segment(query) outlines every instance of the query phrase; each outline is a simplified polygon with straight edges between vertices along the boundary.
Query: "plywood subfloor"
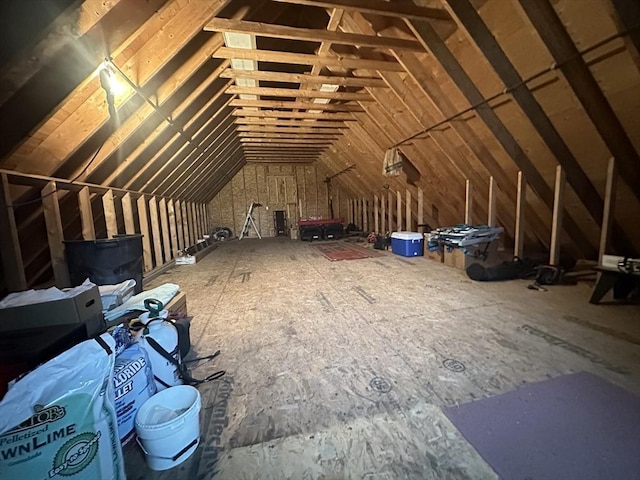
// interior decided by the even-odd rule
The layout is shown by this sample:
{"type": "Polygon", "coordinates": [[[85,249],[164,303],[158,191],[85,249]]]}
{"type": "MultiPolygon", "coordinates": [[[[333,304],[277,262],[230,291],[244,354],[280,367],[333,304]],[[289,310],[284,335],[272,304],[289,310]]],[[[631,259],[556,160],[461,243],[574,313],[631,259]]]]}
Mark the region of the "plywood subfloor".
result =
{"type": "Polygon", "coordinates": [[[193,315],[192,341],[201,356],[220,348],[223,354],[211,365],[205,365],[194,373],[203,376],[221,367],[229,372],[224,380],[201,386],[205,410],[202,423],[203,443],[194,456],[177,469],[160,474],[147,470],[136,447],[127,451],[127,475],[133,479],[371,479],[496,479],[491,469],[442,414],[440,408],[510,391],[519,385],[577,371],[590,371],[636,393],[640,393],[640,309],[636,306],[592,306],[587,303],[590,291],[587,286],[553,287],[547,292],[527,290],[525,281],[483,284],[471,282],[464,273],[422,258],[405,259],[386,252],[382,257],[331,263],[306,243],[284,239],[246,240],[223,244],[195,266],[179,266],[157,280],[178,283],[188,296],[189,313],[193,315]]]}

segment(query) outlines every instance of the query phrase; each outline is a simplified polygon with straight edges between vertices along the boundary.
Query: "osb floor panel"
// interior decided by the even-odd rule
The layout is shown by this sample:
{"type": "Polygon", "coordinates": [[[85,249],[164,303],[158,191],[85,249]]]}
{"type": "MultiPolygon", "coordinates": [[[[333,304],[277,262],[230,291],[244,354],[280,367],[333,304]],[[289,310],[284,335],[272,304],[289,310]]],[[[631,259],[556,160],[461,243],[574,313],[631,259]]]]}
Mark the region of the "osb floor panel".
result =
{"type": "Polygon", "coordinates": [[[192,341],[200,356],[221,348],[222,356],[194,372],[202,377],[221,367],[229,372],[224,380],[201,386],[204,406],[201,448],[181,466],[164,473],[148,471],[137,447],[127,449],[127,472],[130,479],[371,479],[496,479],[496,475],[441,412],[440,408],[506,392],[521,384],[578,371],[590,371],[636,393],[640,393],[640,308],[636,306],[590,306],[588,286],[556,286],[543,293],[526,289],[527,281],[481,284],[470,281],[464,273],[422,258],[402,258],[386,252],[382,257],[331,263],[306,243],[284,239],[246,240],[224,243],[196,265],[176,267],[155,282],[176,282],[187,292],[189,313],[193,315],[192,341]]]}

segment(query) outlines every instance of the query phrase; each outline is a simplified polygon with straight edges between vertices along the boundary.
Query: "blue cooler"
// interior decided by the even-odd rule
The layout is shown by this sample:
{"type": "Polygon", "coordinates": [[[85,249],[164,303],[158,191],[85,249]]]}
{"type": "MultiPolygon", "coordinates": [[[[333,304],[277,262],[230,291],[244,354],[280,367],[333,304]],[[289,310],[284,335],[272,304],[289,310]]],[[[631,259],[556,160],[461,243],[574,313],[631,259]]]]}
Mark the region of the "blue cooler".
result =
{"type": "Polygon", "coordinates": [[[415,232],[393,232],[391,235],[391,242],[392,252],[399,255],[407,257],[419,256],[423,256],[423,235],[415,232]]]}

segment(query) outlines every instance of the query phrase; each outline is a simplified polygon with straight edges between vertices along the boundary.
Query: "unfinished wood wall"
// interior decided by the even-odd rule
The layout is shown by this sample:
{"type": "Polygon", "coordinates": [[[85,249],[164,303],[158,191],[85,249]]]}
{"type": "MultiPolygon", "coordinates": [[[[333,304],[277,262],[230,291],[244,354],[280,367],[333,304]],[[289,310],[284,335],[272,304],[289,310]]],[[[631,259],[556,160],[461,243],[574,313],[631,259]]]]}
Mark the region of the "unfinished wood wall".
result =
{"type": "MultiPolygon", "coordinates": [[[[274,210],[284,210],[287,214],[288,226],[295,225],[298,219],[315,217],[324,218],[329,217],[327,186],[325,179],[330,172],[321,164],[272,164],[250,163],[245,166],[216,196],[209,204],[209,217],[211,226],[226,226],[232,229],[234,235],[239,236],[251,201],[261,203],[262,207],[256,208],[254,217],[262,235],[267,237],[274,236],[274,210]]],[[[347,191],[334,179],[332,185],[334,216],[347,218],[347,191]]],[[[256,237],[255,232],[250,228],[248,237],[256,237]]]]}

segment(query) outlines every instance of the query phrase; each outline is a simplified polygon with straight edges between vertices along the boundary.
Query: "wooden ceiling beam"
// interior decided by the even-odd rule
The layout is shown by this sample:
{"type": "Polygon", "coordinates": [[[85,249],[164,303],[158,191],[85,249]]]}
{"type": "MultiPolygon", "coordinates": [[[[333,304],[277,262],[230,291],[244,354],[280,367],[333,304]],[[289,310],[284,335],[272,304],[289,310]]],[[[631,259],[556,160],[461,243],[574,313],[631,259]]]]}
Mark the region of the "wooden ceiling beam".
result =
{"type": "Polygon", "coordinates": [[[300,145],[279,145],[275,144],[267,145],[243,145],[244,151],[248,152],[259,153],[267,152],[287,154],[292,153],[296,154],[305,153],[318,153],[326,150],[327,146],[311,145],[304,146],[300,145]]]}
{"type": "Polygon", "coordinates": [[[265,158],[282,156],[286,154],[288,158],[317,158],[318,154],[317,152],[303,153],[290,153],[279,151],[268,151],[260,152],[242,149],[246,156],[264,156],[265,158]]]}
{"type": "Polygon", "coordinates": [[[304,133],[276,133],[254,132],[239,132],[238,135],[241,138],[287,138],[292,139],[303,138],[324,139],[336,140],[339,137],[336,135],[328,135],[324,134],[320,135],[311,135],[304,133]]]}
{"type": "Polygon", "coordinates": [[[325,128],[327,129],[317,128],[293,127],[263,126],[258,125],[237,125],[237,131],[243,133],[249,132],[258,133],[260,132],[269,133],[298,134],[311,135],[325,135],[338,136],[343,134],[343,130],[325,128]]]}
{"type": "MultiPolygon", "coordinates": [[[[585,172],[543,109],[527,86],[514,66],[476,10],[470,2],[447,0],[448,5],[469,37],[474,41],[480,51],[488,60],[505,85],[516,85],[511,94],[554,156],[565,171],[567,180],[591,216],[598,225],[602,223],[604,202],[598,191],[585,172]]],[[[623,229],[616,223],[614,237],[619,246],[619,251],[632,251],[633,247],[631,242],[626,236],[623,229]]],[[[640,198],[640,191],[636,191],[636,195],[640,198]]],[[[577,48],[573,48],[577,54],[577,48]]]]}
{"type": "Polygon", "coordinates": [[[242,78],[266,81],[293,83],[311,83],[318,84],[339,85],[345,87],[371,87],[386,88],[386,84],[380,79],[376,77],[356,77],[338,76],[320,75],[316,76],[305,74],[283,72],[240,70],[226,69],[221,75],[222,78],[242,78]]]}
{"type": "Polygon", "coordinates": [[[207,31],[242,33],[263,37],[314,42],[330,42],[334,44],[353,45],[375,48],[403,50],[423,51],[423,47],[416,41],[397,38],[346,33],[321,29],[315,29],[301,28],[255,22],[214,18],[203,29],[207,31]]]}
{"type": "Polygon", "coordinates": [[[263,50],[256,50],[221,47],[212,56],[215,58],[245,60],[278,63],[305,65],[318,65],[328,67],[344,69],[362,69],[382,71],[403,71],[401,66],[394,61],[378,60],[372,60],[361,58],[340,58],[332,56],[321,56],[310,54],[303,54],[287,52],[263,50]]]}
{"type": "Polygon", "coordinates": [[[321,128],[347,128],[347,125],[343,121],[338,122],[326,120],[316,119],[293,118],[293,119],[257,117],[237,117],[234,122],[239,125],[267,125],[283,127],[298,127],[321,128]]]}
{"type": "Polygon", "coordinates": [[[332,140],[322,139],[299,138],[293,139],[265,138],[240,138],[240,142],[244,144],[289,144],[312,145],[328,145],[332,143],[332,140]]]}
{"type": "Polygon", "coordinates": [[[307,119],[344,121],[355,121],[354,117],[348,113],[305,112],[293,112],[274,110],[263,110],[237,109],[232,113],[235,117],[254,117],[263,118],[286,119],[307,119]]]}
{"type": "Polygon", "coordinates": [[[362,101],[371,101],[371,96],[367,93],[337,92],[326,92],[318,90],[306,90],[283,88],[259,87],[248,87],[232,86],[227,89],[227,93],[232,94],[243,94],[264,96],[287,97],[296,98],[300,97],[311,98],[319,98],[335,100],[362,101]]]}
{"type": "Polygon", "coordinates": [[[389,2],[382,0],[278,0],[273,0],[278,2],[318,7],[335,8],[364,13],[417,20],[427,20],[432,19],[437,20],[452,21],[451,17],[444,9],[429,7],[424,7],[415,5],[410,2],[389,2]]]}
{"type": "Polygon", "coordinates": [[[632,30],[629,34],[629,38],[636,51],[632,56],[636,57],[636,64],[640,67],[638,60],[638,56],[640,56],[640,29],[637,28],[640,23],[640,4],[637,2],[631,2],[627,0],[611,0],[612,3],[617,13],[619,20],[627,30],[632,30]]]}
{"type": "Polygon", "coordinates": [[[361,106],[348,104],[336,104],[330,103],[326,104],[320,103],[313,103],[298,101],[283,101],[261,100],[255,100],[235,99],[231,102],[231,106],[236,107],[270,108],[275,109],[297,109],[316,110],[338,112],[362,112],[363,110],[361,106]]]}
{"type": "Polygon", "coordinates": [[[246,163],[261,164],[310,164],[314,163],[319,160],[317,158],[309,159],[283,159],[277,158],[271,159],[267,159],[259,157],[245,157],[246,163]]]}

